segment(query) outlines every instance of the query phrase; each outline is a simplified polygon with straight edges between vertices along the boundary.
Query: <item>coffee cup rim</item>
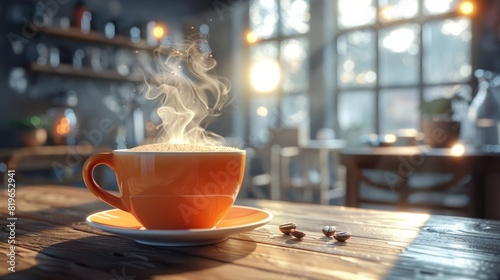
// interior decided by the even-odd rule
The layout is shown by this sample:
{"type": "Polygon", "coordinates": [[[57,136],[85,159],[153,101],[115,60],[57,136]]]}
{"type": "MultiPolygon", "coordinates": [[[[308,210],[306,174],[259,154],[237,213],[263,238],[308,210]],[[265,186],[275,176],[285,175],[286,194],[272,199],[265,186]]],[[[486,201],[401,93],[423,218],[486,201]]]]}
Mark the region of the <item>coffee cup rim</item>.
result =
{"type": "Polygon", "coordinates": [[[246,150],[241,149],[229,151],[175,151],[177,152],[171,151],[132,151],[129,149],[114,149],[116,150],[112,150],[113,154],[119,154],[138,155],[159,154],[164,155],[183,154],[187,155],[206,154],[246,154],[246,150]]]}

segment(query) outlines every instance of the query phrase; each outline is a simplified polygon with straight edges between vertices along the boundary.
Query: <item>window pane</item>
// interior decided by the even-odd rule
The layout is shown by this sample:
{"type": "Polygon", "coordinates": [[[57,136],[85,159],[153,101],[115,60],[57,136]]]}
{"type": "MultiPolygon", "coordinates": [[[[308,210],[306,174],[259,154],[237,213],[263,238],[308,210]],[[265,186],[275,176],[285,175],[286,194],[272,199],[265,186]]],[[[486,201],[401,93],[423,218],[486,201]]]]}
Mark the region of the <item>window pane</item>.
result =
{"type": "Polygon", "coordinates": [[[308,71],[309,67],[308,62],[308,41],[302,37],[298,39],[294,39],[284,40],[281,44],[281,51],[280,55],[281,59],[282,78],[283,82],[282,86],[285,94],[293,92],[305,92],[308,88],[308,78],[309,76],[308,71]]]}
{"type": "Polygon", "coordinates": [[[279,84],[279,78],[280,72],[277,60],[278,56],[278,44],[275,42],[270,42],[252,46],[250,49],[250,79],[253,93],[258,94],[263,92],[267,94],[270,92],[274,92],[279,84]]]}
{"type": "Polygon", "coordinates": [[[277,106],[276,97],[272,96],[267,96],[265,97],[257,97],[253,98],[250,102],[250,127],[249,140],[251,144],[255,145],[259,145],[267,143],[268,139],[268,128],[276,126],[277,114],[277,106]]]}
{"type": "Polygon", "coordinates": [[[419,73],[419,26],[414,24],[400,25],[399,27],[386,29],[380,31],[379,39],[380,59],[380,70],[379,75],[381,85],[393,85],[414,84],[418,83],[419,73]]]}
{"type": "Polygon", "coordinates": [[[337,41],[338,61],[338,75],[339,85],[342,89],[351,86],[370,86],[374,85],[376,80],[375,59],[375,37],[373,31],[357,31],[339,36],[337,41]]]}
{"type": "Polygon", "coordinates": [[[380,10],[379,15],[380,21],[387,22],[395,20],[410,18],[414,17],[418,14],[419,0],[379,0],[380,10]]]}
{"type": "Polygon", "coordinates": [[[249,14],[250,20],[250,28],[256,35],[260,39],[273,37],[277,35],[278,28],[277,24],[279,16],[278,9],[277,0],[250,0],[250,10],[249,14]]]}
{"type": "Polygon", "coordinates": [[[382,90],[380,93],[379,113],[380,111],[380,133],[395,133],[400,129],[414,128],[418,130],[419,114],[418,106],[419,102],[419,91],[416,87],[415,89],[400,89],[382,90]]]}
{"type": "Polygon", "coordinates": [[[453,82],[465,81],[469,79],[471,75],[471,24],[469,19],[465,18],[458,18],[456,19],[449,19],[432,22],[425,25],[423,31],[424,63],[424,83],[430,83],[453,82]]]}
{"type": "Polygon", "coordinates": [[[282,100],[281,106],[282,114],[282,125],[288,127],[304,127],[308,126],[309,122],[309,100],[307,95],[297,95],[293,96],[284,96],[282,100]]]}
{"type": "Polygon", "coordinates": [[[375,92],[367,90],[366,91],[340,92],[338,99],[338,114],[340,130],[340,137],[347,140],[350,143],[360,143],[360,137],[375,132],[375,119],[374,115],[375,101],[375,92]]]}
{"type": "Polygon", "coordinates": [[[277,59],[278,54],[278,50],[277,43],[273,42],[269,42],[269,43],[258,44],[251,47],[250,50],[250,61],[253,63],[257,61],[268,59],[277,59]]]}
{"type": "Polygon", "coordinates": [[[424,14],[428,15],[432,15],[445,13],[450,12],[456,10],[458,6],[462,0],[425,0],[424,3],[424,14]]]}
{"type": "Polygon", "coordinates": [[[309,32],[309,21],[310,17],[309,10],[309,0],[281,0],[280,4],[281,14],[281,22],[282,34],[284,35],[303,34],[309,32]]]}
{"type": "Polygon", "coordinates": [[[375,4],[373,0],[338,0],[338,24],[339,28],[346,28],[364,25],[375,23],[376,17],[376,11],[375,4]]]}

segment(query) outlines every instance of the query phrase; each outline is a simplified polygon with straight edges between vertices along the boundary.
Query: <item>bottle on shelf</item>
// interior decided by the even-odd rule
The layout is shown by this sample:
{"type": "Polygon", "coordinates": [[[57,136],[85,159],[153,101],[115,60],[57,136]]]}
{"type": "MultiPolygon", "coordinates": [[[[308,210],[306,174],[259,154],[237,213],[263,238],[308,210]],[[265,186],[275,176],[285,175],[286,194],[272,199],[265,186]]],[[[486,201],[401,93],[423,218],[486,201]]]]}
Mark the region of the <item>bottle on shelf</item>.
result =
{"type": "Polygon", "coordinates": [[[500,84],[500,74],[480,69],[475,71],[475,75],[479,82],[478,91],[471,103],[468,114],[469,120],[473,126],[474,134],[473,145],[481,151],[496,151],[500,146],[500,139],[499,135],[500,129],[500,105],[494,95],[500,84]]]}
{"type": "Polygon", "coordinates": [[[91,28],[92,14],[85,4],[81,1],[78,1],[75,6],[74,10],[73,11],[73,25],[84,33],[86,33],[90,32],[91,28]]]}

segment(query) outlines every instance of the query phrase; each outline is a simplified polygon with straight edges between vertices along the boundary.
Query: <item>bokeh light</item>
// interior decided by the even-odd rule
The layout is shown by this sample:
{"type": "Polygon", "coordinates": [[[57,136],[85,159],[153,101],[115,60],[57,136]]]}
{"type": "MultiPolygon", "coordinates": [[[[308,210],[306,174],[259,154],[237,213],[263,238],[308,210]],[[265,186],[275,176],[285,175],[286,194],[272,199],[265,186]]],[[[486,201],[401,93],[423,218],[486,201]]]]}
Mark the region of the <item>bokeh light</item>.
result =
{"type": "Polygon", "coordinates": [[[153,28],[152,32],[153,36],[157,39],[162,39],[166,34],[166,27],[161,24],[158,24],[158,22],[154,28],[153,28]]]}
{"type": "Polygon", "coordinates": [[[455,144],[451,149],[451,154],[454,156],[462,156],[465,152],[465,148],[463,144],[455,144]]]}
{"type": "Polygon", "coordinates": [[[255,63],[250,72],[250,81],[253,88],[259,92],[265,93],[274,90],[278,86],[281,76],[281,72],[279,64],[276,60],[266,59],[267,60],[262,60],[255,63]]]}
{"type": "Polygon", "coordinates": [[[246,38],[247,42],[250,44],[256,43],[258,39],[257,34],[256,36],[255,32],[251,31],[247,33],[246,38]]]}
{"type": "Polygon", "coordinates": [[[473,3],[469,1],[465,1],[460,4],[459,9],[460,13],[464,15],[470,15],[474,12],[475,8],[473,3]]]}

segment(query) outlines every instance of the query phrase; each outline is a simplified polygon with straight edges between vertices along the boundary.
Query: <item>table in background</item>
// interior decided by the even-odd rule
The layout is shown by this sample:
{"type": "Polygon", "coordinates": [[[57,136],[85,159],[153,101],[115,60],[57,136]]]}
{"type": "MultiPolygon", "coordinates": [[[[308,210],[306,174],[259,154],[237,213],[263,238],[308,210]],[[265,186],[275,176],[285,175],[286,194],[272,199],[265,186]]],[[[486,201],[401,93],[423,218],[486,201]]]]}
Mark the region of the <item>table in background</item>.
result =
{"type": "MultiPolygon", "coordinates": [[[[112,147],[104,146],[76,145],[61,145],[57,146],[41,146],[16,148],[0,149],[0,161],[5,164],[4,168],[11,170],[16,170],[16,174],[21,184],[37,183],[35,184],[48,183],[52,183],[71,184],[82,181],[80,167],[87,158],[95,153],[112,151],[112,147]],[[53,170],[55,176],[40,177],[32,178],[23,174],[26,172],[40,171],[42,170],[53,170]]],[[[5,173],[0,179],[5,181],[5,173]]]]}
{"type": "MultiPolygon", "coordinates": [[[[92,228],[83,221],[87,215],[109,208],[85,189],[60,186],[23,186],[16,190],[16,273],[9,272],[6,267],[6,254],[1,254],[0,261],[4,264],[0,274],[7,279],[122,279],[249,279],[336,279],[425,278],[440,277],[444,279],[498,279],[500,275],[500,221],[456,217],[392,212],[323,205],[303,204],[262,200],[238,200],[236,204],[262,208],[272,212],[274,217],[270,223],[254,230],[230,236],[228,240],[213,245],[193,247],[158,247],[145,245],[92,228]],[[324,225],[335,225],[338,231],[350,231],[353,235],[347,242],[341,243],[322,235],[321,230],[324,225]],[[301,240],[280,234],[277,226],[286,222],[295,222],[307,235],[301,240]]],[[[7,207],[1,207],[0,211],[6,232],[7,207]]],[[[3,241],[0,246],[2,252],[8,252],[10,245],[3,241]]],[[[0,200],[7,201],[6,191],[2,191],[0,200]]]]}
{"type": "MultiPolygon", "coordinates": [[[[402,209],[407,209],[412,206],[404,199],[415,189],[408,189],[408,180],[415,173],[449,173],[456,177],[452,179],[456,184],[467,176],[471,178],[467,186],[469,198],[469,205],[461,212],[456,212],[460,215],[466,215],[471,217],[500,219],[498,204],[500,197],[500,185],[491,179],[491,175],[500,176],[500,154],[475,152],[466,150],[463,154],[451,149],[431,149],[426,146],[414,146],[410,147],[393,147],[373,148],[365,147],[344,149],[341,153],[341,163],[346,166],[346,206],[359,207],[361,202],[378,203],[360,197],[360,187],[361,183],[400,193],[401,197],[396,206],[402,209]],[[365,176],[363,170],[382,170],[388,175],[385,182],[374,182],[365,176]]],[[[437,189],[446,189],[446,184],[437,184],[437,189]]],[[[424,202],[422,208],[435,206],[424,202]]]]}

